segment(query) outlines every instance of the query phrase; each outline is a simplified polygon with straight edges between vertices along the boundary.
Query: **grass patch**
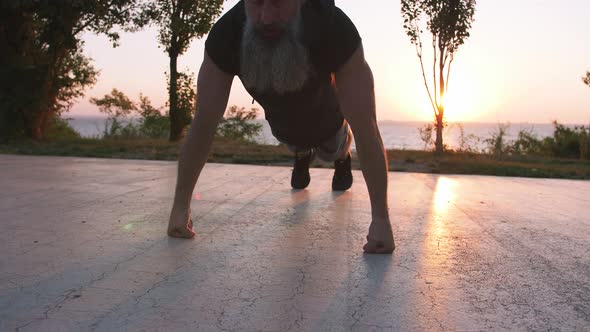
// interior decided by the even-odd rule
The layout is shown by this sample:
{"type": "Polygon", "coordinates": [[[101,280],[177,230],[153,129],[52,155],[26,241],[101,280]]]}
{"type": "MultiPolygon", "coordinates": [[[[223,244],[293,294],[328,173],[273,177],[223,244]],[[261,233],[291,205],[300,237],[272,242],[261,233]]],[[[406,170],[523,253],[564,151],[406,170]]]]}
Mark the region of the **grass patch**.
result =
{"type": "MultiPolygon", "coordinates": [[[[101,139],[81,138],[77,139],[48,142],[23,141],[0,144],[0,153],[5,154],[60,156],[130,159],[163,160],[177,161],[181,146],[179,142],[172,143],[162,139],[101,139]]],[[[244,142],[238,142],[220,138],[214,140],[208,161],[215,162],[258,164],[285,162],[290,161],[292,157],[287,148],[283,146],[260,145],[244,142]]]]}
{"type": "MultiPolygon", "coordinates": [[[[520,156],[499,159],[489,155],[481,154],[448,152],[438,156],[428,151],[398,150],[388,150],[389,171],[397,171],[448,174],[468,174],[546,178],[590,179],[590,161],[557,158],[520,156]]],[[[166,160],[177,161],[181,143],[173,143],[160,139],[98,139],[81,138],[41,143],[30,141],[23,141],[0,144],[0,153],[11,154],[62,156],[133,159],[166,160]]],[[[292,155],[285,146],[263,145],[215,138],[208,161],[212,162],[242,164],[292,166],[292,155]]],[[[312,163],[312,167],[325,168],[333,168],[333,163],[316,160],[312,163]]],[[[353,169],[361,169],[357,156],[353,160],[353,169]]]]}
{"type": "Polygon", "coordinates": [[[571,159],[563,159],[534,156],[513,156],[499,159],[487,154],[460,153],[448,152],[438,156],[431,152],[425,151],[390,150],[388,153],[390,168],[398,169],[403,167],[408,168],[415,166],[412,171],[421,171],[430,173],[451,174],[467,174],[545,178],[590,179],[590,161],[571,159]]]}

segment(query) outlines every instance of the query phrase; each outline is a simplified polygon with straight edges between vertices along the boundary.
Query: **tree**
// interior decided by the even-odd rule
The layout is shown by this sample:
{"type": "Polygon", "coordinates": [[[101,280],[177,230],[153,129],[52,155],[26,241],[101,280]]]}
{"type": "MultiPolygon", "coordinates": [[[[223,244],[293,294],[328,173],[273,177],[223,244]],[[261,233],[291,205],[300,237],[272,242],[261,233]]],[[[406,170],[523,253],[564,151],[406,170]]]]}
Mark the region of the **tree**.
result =
{"type": "Polygon", "coordinates": [[[126,139],[141,138],[152,138],[161,139],[169,137],[169,116],[161,114],[161,108],[154,107],[148,97],[140,93],[139,98],[139,102],[136,103],[119,90],[115,88],[109,93],[100,98],[91,98],[90,102],[98,106],[100,112],[107,114],[108,118],[105,126],[104,133],[104,138],[122,138],[126,139]]]}
{"type": "Polygon", "coordinates": [[[121,118],[128,119],[126,118],[138,109],[134,102],[123,93],[115,88],[113,88],[110,94],[103,95],[103,98],[90,98],[89,102],[99,107],[99,112],[107,114],[108,117],[105,125],[104,132],[105,137],[110,136],[110,137],[119,136],[119,131],[126,128],[129,129],[133,129],[133,123],[129,122],[130,126],[123,126],[122,123],[121,118]]]}
{"type": "MultiPolygon", "coordinates": [[[[90,103],[94,104],[98,107],[100,112],[107,114],[109,118],[117,118],[126,117],[132,114],[133,111],[137,110],[135,103],[130,99],[122,92],[115,88],[113,88],[110,94],[103,95],[103,98],[90,98],[90,103]]],[[[150,104],[149,99],[146,103],[150,104]]]]}
{"type": "Polygon", "coordinates": [[[444,150],[443,140],[444,116],[445,109],[444,98],[448,91],[451,64],[458,49],[470,35],[469,30],[473,21],[476,0],[401,0],[401,11],[404,22],[403,26],[411,42],[415,46],[417,55],[420,61],[423,79],[434,114],[436,134],[435,145],[435,152],[440,153],[444,150]],[[429,85],[425,68],[422,38],[425,27],[430,33],[432,39],[431,43],[433,55],[432,70],[432,81],[429,85]]]}
{"type": "Polygon", "coordinates": [[[177,141],[182,137],[183,129],[187,126],[186,118],[179,107],[178,82],[180,75],[177,69],[177,60],[188,48],[193,38],[200,38],[211,30],[214,19],[221,13],[223,0],[208,0],[204,1],[194,0],[155,0],[144,5],[141,23],[152,22],[160,27],[158,40],[169,57],[169,91],[170,141],[177,141]]]}
{"type": "Polygon", "coordinates": [[[143,118],[153,116],[160,116],[161,114],[160,109],[154,107],[151,103],[150,99],[146,96],[141,93],[140,92],[139,101],[140,99],[137,109],[139,113],[143,118]]]}
{"type": "Polygon", "coordinates": [[[590,86],[590,71],[587,71],[585,76],[582,77],[582,81],[587,85],[590,86]]]}
{"type": "Polygon", "coordinates": [[[92,64],[92,59],[84,55],[81,50],[81,46],[69,52],[64,61],[63,65],[60,69],[56,78],[56,84],[58,87],[55,102],[52,106],[54,114],[59,115],[70,110],[76,100],[84,96],[85,89],[95,84],[99,73],[92,64]]]}
{"type": "Polygon", "coordinates": [[[28,1],[1,1],[0,6],[0,50],[0,66],[2,70],[0,80],[0,120],[9,122],[2,126],[13,127],[12,134],[21,134],[41,141],[53,119],[60,111],[67,110],[73,99],[82,95],[85,88],[94,83],[97,72],[90,64],[90,60],[82,55],[80,35],[84,32],[107,34],[115,46],[119,35],[112,29],[117,26],[127,26],[135,12],[137,0],[88,0],[82,1],[74,0],[54,1],[30,0],[28,1]]]}
{"type": "MultiPolygon", "coordinates": [[[[184,135],[184,131],[188,124],[190,124],[192,116],[196,109],[196,102],[195,77],[194,73],[187,70],[184,72],[177,72],[176,93],[176,109],[177,115],[175,119],[181,131],[178,135],[181,137],[184,135]]],[[[167,85],[169,94],[172,87],[170,76],[167,76],[167,85]]],[[[172,109],[170,99],[169,98],[167,105],[171,111],[172,109]]],[[[173,118],[170,116],[171,122],[173,118]]]]}

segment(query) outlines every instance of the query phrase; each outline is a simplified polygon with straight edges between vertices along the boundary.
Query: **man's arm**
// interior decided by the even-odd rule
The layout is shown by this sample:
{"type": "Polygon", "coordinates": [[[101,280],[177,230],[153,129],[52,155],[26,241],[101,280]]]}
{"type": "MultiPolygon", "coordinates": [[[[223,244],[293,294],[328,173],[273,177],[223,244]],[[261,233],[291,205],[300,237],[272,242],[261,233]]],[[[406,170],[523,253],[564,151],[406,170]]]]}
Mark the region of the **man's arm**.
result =
{"type": "Polygon", "coordinates": [[[364,178],[368,188],[371,204],[372,219],[367,238],[367,242],[363,248],[365,252],[376,253],[390,253],[395,249],[387,205],[387,175],[388,169],[386,155],[376,121],[375,101],[373,75],[369,66],[365,60],[362,45],[360,45],[350,58],[335,75],[336,79],[336,87],[339,101],[343,114],[349,123],[353,132],[364,178]]]}
{"type": "Polygon", "coordinates": [[[182,148],[179,159],[177,180],[173,207],[171,213],[168,228],[168,235],[173,237],[192,238],[194,233],[190,219],[190,208],[191,196],[201,171],[206,162],[217,126],[226,109],[232,82],[233,76],[220,70],[205,52],[204,60],[200,69],[197,82],[197,108],[188,134],[182,148]]]}

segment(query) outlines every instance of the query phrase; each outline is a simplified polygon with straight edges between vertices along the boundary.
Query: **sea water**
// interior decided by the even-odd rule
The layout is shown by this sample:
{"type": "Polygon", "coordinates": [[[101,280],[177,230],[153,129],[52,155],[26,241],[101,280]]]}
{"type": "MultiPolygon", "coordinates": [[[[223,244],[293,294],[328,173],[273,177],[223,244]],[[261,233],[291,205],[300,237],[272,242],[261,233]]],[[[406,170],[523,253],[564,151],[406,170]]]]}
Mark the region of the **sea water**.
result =
{"type": "MultiPolygon", "coordinates": [[[[473,148],[481,150],[487,146],[485,139],[491,138],[493,134],[498,132],[499,125],[508,125],[506,132],[506,141],[514,140],[522,129],[533,133],[537,138],[541,138],[553,135],[554,126],[550,123],[541,124],[523,123],[468,123],[451,123],[444,129],[443,141],[449,148],[456,148],[460,146],[463,136],[463,142],[473,148]]],[[[379,121],[378,126],[386,149],[422,150],[432,148],[425,145],[420,136],[419,128],[423,128],[427,123],[421,122],[379,121]]],[[[106,123],[106,118],[97,116],[70,116],[66,118],[72,127],[84,137],[101,137],[104,131],[106,123]]],[[[257,143],[278,145],[279,143],[272,135],[270,128],[266,120],[259,119],[254,121],[262,125],[262,131],[256,138],[257,143]]]]}

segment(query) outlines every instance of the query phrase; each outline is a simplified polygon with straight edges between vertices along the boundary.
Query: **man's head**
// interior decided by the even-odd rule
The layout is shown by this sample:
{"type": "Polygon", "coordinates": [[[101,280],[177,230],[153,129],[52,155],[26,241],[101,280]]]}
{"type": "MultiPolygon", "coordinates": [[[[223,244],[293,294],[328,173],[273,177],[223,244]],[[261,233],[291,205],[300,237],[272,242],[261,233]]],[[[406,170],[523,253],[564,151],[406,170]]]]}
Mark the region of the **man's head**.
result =
{"type": "Polygon", "coordinates": [[[246,14],[249,20],[254,27],[261,35],[264,39],[270,42],[278,40],[286,30],[288,26],[294,24],[298,17],[301,6],[305,0],[245,0],[245,6],[246,14]]]}
{"type": "Polygon", "coordinates": [[[240,65],[241,78],[245,86],[258,92],[275,92],[281,94],[300,89],[308,78],[309,72],[308,52],[299,40],[301,28],[301,6],[305,0],[245,0],[246,16],[247,17],[242,40],[241,58],[240,65]]]}

